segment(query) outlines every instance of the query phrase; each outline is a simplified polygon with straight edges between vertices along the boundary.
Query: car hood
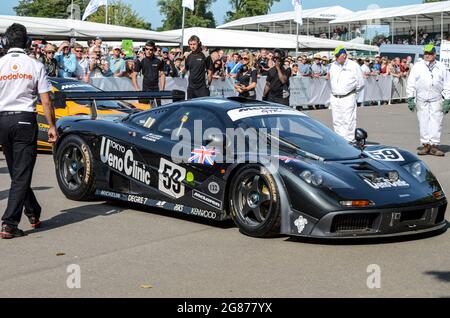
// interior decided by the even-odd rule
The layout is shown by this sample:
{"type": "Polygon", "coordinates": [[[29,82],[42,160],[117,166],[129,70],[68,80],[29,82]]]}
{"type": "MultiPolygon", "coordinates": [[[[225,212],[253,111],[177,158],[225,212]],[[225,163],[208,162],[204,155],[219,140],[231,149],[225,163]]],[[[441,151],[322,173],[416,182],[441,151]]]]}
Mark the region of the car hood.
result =
{"type": "Polygon", "coordinates": [[[308,188],[312,191],[327,193],[328,197],[332,196],[335,203],[341,200],[370,200],[377,206],[390,206],[406,204],[424,204],[434,200],[433,193],[442,189],[438,181],[430,170],[425,171],[427,176],[424,182],[420,182],[405,169],[406,165],[419,160],[409,153],[401,151],[405,160],[397,162],[376,160],[364,154],[357,159],[334,161],[327,161],[299,158],[292,160],[286,160],[286,157],[280,156],[280,164],[283,177],[289,179],[289,184],[297,189],[287,189],[291,192],[300,191],[300,188],[308,188]],[[317,187],[307,183],[299,176],[306,170],[320,173],[324,180],[322,185],[317,187]],[[389,172],[398,172],[399,179],[395,182],[389,179],[389,172]]]}

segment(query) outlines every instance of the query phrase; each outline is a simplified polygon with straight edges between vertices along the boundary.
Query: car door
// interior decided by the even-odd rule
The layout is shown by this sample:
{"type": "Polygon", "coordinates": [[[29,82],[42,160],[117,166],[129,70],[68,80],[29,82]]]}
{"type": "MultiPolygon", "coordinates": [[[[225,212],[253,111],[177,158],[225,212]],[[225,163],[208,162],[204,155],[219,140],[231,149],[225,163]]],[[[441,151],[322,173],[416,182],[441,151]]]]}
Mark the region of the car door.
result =
{"type": "Polygon", "coordinates": [[[151,115],[159,113],[157,109],[145,113],[149,114],[138,119],[139,115],[131,122],[135,135],[135,144],[158,176],[158,182],[151,185],[159,191],[159,198],[173,202],[193,207],[199,205],[203,208],[215,208],[221,211],[223,206],[222,201],[217,199],[221,194],[220,189],[224,188],[220,177],[222,169],[222,165],[215,162],[215,155],[208,146],[208,142],[202,138],[205,131],[210,128],[215,128],[217,132],[226,130],[223,123],[217,114],[200,106],[182,106],[161,108],[166,114],[157,118],[151,115]],[[198,192],[205,192],[210,183],[211,193],[216,197],[205,200],[210,204],[204,204],[199,200],[195,200],[195,196],[205,199],[198,192]]]}

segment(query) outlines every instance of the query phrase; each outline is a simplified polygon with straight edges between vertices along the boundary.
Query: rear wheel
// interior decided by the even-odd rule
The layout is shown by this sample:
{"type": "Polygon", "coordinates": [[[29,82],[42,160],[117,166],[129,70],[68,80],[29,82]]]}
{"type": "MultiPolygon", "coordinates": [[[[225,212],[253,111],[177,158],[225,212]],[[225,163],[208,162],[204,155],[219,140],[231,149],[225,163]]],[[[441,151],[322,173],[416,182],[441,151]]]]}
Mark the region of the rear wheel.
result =
{"type": "Polygon", "coordinates": [[[231,181],[229,195],[231,215],[233,220],[243,234],[255,237],[267,237],[279,234],[280,230],[281,215],[278,190],[274,178],[266,168],[258,165],[249,165],[242,168],[237,172],[231,181]]]}
{"type": "Polygon", "coordinates": [[[80,137],[72,135],[67,137],[62,141],[57,150],[55,163],[56,169],[57,180],[61,190],[65,195],[68,198],[72,200],[81,201],[92,199],[94,195],[94,181],[95,177],[93,155],[87,143],[80,137]]]}

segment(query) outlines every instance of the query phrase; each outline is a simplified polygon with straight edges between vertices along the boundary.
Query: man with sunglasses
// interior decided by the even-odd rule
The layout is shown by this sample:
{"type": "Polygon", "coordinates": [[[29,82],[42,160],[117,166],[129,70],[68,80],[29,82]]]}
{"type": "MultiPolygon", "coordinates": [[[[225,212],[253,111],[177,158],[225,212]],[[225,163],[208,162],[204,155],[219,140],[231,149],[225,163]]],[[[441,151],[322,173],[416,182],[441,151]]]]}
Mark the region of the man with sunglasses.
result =
{"type": "Polygon", "coordinates": [[[414,64],[407,82],[407,87],[408,107],[413,112],[417,110],[417,114],[419,122],[421,143],[424,145],[418,152],[419,155],[430,155],[442,157],[446,154],[438,148],[441,140],[442,124],[443,118],[450,110],[450,73],[444,64],[436,60],[436,47],[431,44],[424,47],[424,60],[414,64]]]}
{"type": "Polygon", "coordinates": [[[84,57],[84,48],[81,44],[77,43],[75,43],[73,51],[75,55],[77,62],[76,73],[76,77],[80,80],[85,82],[89,82],[90,78],[89,77],[90,73],[89,68],[90,61],[89,60],[85,55],[84,57]]]}
{"type": "Polygon", "coordinates": [[[141,60],[137,59],[135,62],[134,72],[132,78],[133,85],[136,91],[140,90],[139,89],[137,78],[137,74],[142,73],[143,79],[142,91],[155,92],[163,91],[165,88],[165,83],[164,64],[162,60],[155,56],[156,47],[154,42],[150,41],[145,44],[144,51],[145,57],[141,60]]]}
{"type": "Polygon", "coordinates": [[[57,76],[57,72],[58,64],[55,58],[54,57],[55,51],[56,53],[55,47],[51,44],[47,44],[44,49],[44,54],[39,58],[37,59],[43,64],[44,64],[45,71],[47,76],[51,77],[55,77],[57,76]]]}
{"type": "Polygon", "coordinates": [[[76,57],[71,52],[69,42],[63,41],[60,46],[57,53],[55,54],[55,58],[58,63],[58,77],[69,78],[76,77],[75,74],[77,64],[76,57]]]}
{"type": "Polygon", "coordinates": [[[213,70],[213,66],[210,59],[206,57],[202,50],[202,45],[200,40],[197,36],[193,35],[188,42],[191,52],[187,58],[186,57],[185,67],[182,72],[184,74],[189,71],[189,81],[187,93],[189,99],[205,97],[210,95],[209,86],[212,81],[213,70]]]}

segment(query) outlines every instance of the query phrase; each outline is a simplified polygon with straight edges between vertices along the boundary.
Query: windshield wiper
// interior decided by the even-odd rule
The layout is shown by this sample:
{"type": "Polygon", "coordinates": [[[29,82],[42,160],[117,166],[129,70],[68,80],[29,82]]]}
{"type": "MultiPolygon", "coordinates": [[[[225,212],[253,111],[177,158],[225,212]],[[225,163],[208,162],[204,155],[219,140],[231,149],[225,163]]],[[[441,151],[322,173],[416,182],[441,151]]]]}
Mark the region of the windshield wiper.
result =
{"type": "Polygon", "coordinates": [[[279,141],[279,144],[283,144],[293,151],[290,152],[296,155],[300,155],[307,158],[314,160],[321,161],[325,161],[325,158],[319,156],[306,151],[302,149],[297,145],[281,137],[276,137],[271,134],[266,134],[271,143],[271,140],[269,139],[273,138],[279,141]]]}

